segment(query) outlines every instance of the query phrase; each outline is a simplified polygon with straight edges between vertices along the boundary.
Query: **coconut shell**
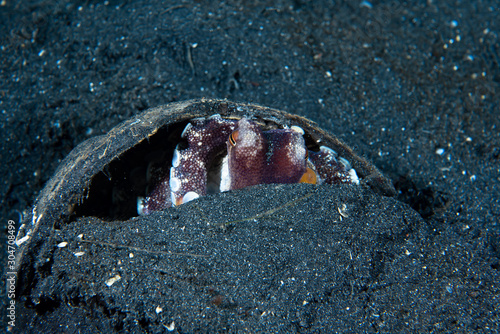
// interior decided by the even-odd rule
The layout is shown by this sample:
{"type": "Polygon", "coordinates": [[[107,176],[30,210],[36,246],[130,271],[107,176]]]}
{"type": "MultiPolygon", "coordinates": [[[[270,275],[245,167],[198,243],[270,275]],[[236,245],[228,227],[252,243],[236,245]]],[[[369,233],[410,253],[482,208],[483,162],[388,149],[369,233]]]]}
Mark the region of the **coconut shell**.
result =
{"type": "Polygon", "coordinates": [[[395,196],[395,190],[391,182],[370,162],[354,153],[352,149],[333,135],[319,128],[317,124],[305,118],[282,111],[253,104],[238,103],[216,99],[200,99],[173,103],[149,109],[116,126],[105,135],[93,137],[81,143],[63,160],[53,176],[47,183],[36,200],[30,214],[23,223],[18,234],[16,242],[19,247],[16,264],[18,272],[27,266],[32,268],[43,265],[43,260],[35,250],[53,237],[54,233],[61,225],[82,216],[94,216],[106,220],[127,220],[135,215],[137,197],[145,195],[148,187],[147,172],[148,165],[154,162],[168,161],[184,127],[191,119],[219,114],[224,118],[237,119],[247,117],[261,124],[266,128],[280,128],[293,125],[300,126],[305,132],[306,145],[311,149],[323,145],[332,148],[341,156],[349,160],[358,175],[362,186],[369,187],[378,193],[387,196],[395,196]]]}

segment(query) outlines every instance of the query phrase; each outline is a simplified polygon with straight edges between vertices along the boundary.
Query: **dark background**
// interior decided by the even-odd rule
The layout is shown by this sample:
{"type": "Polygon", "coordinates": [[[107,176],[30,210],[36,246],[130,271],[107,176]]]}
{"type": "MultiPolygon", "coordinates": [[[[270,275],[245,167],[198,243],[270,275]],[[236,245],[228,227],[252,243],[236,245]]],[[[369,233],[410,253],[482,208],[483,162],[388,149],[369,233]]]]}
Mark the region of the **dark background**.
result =
{"type": "MultiPolygon", "coordinates": [[[[76,145],[89,137],[105,133],[118,123],[148,108],[171,102],[200,97],[214,97],[261,104],[308,117],[355,148],[356,152],[370,160],[393,180],[399,192],[398,198],[416,209],[436,233],[446,233],[456,238],[441,251],[452,245],[468,255],[458,273],[450,273],[476,285],[477,295],[466,295],[464,305],[478,298],[492,307],[477,317],[488,317],[498,325],[500,254],[500,154],[499,115],[500,51],[497,1],[357,2],[318,1],[313,4],[299,1],[184,2],[98,1],[75,2],[27,1],[16,3],[6,0],[0,5],[0,100],[2,139],[0,172],[1,224],[5,232],[8,219],[19,222],[59,163],[76,145]],[[482,263],[488,270],[482,273],[466,270],[468,262],[482,263]]],[[[6,232],[0,241],[6,245],[6,232]]],[[[473,313],[473,306],[463,308],[473,313]]]]}

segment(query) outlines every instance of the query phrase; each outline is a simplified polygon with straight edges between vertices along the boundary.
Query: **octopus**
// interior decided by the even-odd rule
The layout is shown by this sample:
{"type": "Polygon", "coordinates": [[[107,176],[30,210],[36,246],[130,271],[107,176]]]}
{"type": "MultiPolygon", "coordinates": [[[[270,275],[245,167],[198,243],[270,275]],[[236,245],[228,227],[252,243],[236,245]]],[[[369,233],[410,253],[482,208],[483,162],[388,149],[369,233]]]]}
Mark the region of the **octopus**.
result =
{"type": "Polygon", "coordinates": [[[318,151],[308,150],[305,143],[303,129],[297,126],[286,127],[282,129],[265,130],[257,123],[245,117],[239,120],[225,119],[217,114],[210,117],[191,120],[181,134],[182,144],[178,144],[174,151],[170,169],[164,168],[151,192],[145,197],[138,198],[137,210],[140,215],[146,215],[152,212],[183,204],[210,193],[229,191],[262,184],[289,184],[293,183],[328,184],[359,184],[359,178],[349,162],[329,147],[320,146],[318,151]]]}

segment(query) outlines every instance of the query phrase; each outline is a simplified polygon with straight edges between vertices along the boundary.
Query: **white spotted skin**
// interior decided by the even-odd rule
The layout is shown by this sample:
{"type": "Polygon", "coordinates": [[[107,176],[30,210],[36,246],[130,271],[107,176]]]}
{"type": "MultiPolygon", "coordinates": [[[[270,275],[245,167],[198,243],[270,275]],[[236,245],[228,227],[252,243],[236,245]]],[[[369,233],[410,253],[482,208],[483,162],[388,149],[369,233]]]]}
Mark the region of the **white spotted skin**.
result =
{"type": "Polygon", "coordinates": [[[340,183],[359,184],[360,182],[356,172],[352,167],[350,162],[345,158],[338,156],[337,152],[330,148],[322,145],[319,152],[310,152],[309,157],[309,161],[312,166],[312,169],[316,172],[318,179],[318,184],[326,183],[331,184],[340,183]]]}
{"type": "Polygon", "coordinates": [[[243,119],[238,122],[238,128],[239,132],[238,143],[239,149],[241,149],[243,153],[248,156],[253,156],[257,153],[257,148],[263,146],[264,143],[262,137],[259,133],[254,130],[254,126],[246,119],[243,119]]]}
{"type": "Polygon", "coordinates": [[[174,153],[170,175],[171,180],[174,179],[171,183],[171,196],[173,205],[179,205],[198,197],[205,195],[207,191],[208,174],[207,167],[212,164],[212,160],[214,156],[219,156],[221,152],[225,150],[227,139],[236,126],[236,121],[222,119],[221,116],[216,114],[206,119],[196,119],[187,125],[182,133],[182,137],[187,141],[187,148],[181,150],[177,147],[174,153]]]}
{"type": "Polygon", "coordinates": [[[294,164],[297,164],[301,162],[305,162],[307,149],[306,148],[302,135],[297,135],[292,142],[286,147],[287,153],[290,161],[293,161],[294,164]]]}
{"type": "Polygon", "coordinates": [[[232,136],[234,143],[230,141],[227,142],[228,161],[229,189],[241,189],[252,185],[259,184],[263,174],[265,174],[264,167],[266,152],[266,142],[259,125],[244,118],[237,122],[237,137],[232,136]]]}
{"type": "Polygon", "coordinates": [[[164,179],[146,198],[139,198],[137,202],[137,210],[139,214],[146,214],[172,206],[183,204],[205,195],[209,185],[212,191],[226,191],[243,188],[253,185],[269,183],[287,183],[306,182],[319,184],[326,183],[330,184],[339,183],[359,184],[360,180],[349,161],[341,157],[332,149],[326,146],[320,146],[319,151],[308,151],[304,140],[305,131],[297,126],[281,129],[264,130],[256,123],[245,118],[238,121],[225,119],[218,114],[205,118],[193,119],[180,134],[185,144],[174,149],[171,163],[171,167],[164,179]],[[302,176],[309,175],[305,172],[316,174],[313,182],[302,181],[302,176]],[[221,167],[209,180],[208,168],[221,167]],[[228,140],[231,135],[232,140],[228,140]]]}

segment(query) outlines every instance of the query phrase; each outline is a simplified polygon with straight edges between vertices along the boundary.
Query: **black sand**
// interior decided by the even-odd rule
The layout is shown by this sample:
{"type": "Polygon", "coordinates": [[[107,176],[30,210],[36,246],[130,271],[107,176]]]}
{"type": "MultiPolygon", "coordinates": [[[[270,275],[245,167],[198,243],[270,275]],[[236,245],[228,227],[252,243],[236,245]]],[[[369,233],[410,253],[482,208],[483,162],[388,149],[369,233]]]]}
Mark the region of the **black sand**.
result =
{"type": "Polygon", "coordinates": [[[0,106],[3,132],[1,174],[2,224],[20,220],[64,156],[85,138],[106,132],[114,125],[149,107],[204,96],[258,103],[308,117],[347,142],[393,180],[400,194],[394,200],[363,191],[336,187],[312,190],[308,187],[268,187],[211,198],[147,218],[141,226],[105,224],[90,220],[62,228],[60,238],[69,245],[53,250],[51,271],[18,300],[16,330],[25,325],[51,332],[166,331],[173,321],[178,332],[250,331],[439,332],[493,332],[499,329],[500,237],[499,58],[497,2],[430,2],[423,4],[315,2],[314,6],[299,2],[259,3],[173,3],[23,2],[19,5],[6,1],[0,8],[1,95],[0,106]],[[227,221],[237,217],[252,217],[280,204],[293,203],[256,219],[229,225],[226,229],[206,225],[205,221],[227,221]],[[338,208],[346,203],[349,216],[340,221],[338,208]],[[108,288],[105,280],[118,275],[122,278],[108,288]],[[74,257],[81,247],[89,256],[74,257]],[[163,254],[166,248],[181,254],[163,254]]]}

